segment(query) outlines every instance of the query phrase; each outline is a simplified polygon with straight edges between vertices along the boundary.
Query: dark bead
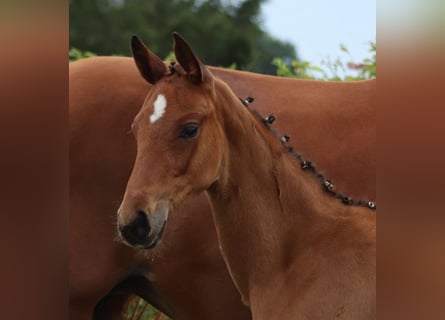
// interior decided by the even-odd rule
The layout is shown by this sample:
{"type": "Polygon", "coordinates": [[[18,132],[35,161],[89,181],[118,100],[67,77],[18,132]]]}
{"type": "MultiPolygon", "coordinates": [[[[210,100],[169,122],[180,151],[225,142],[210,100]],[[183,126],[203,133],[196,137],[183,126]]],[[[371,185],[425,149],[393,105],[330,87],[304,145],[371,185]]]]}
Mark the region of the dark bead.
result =
{"type": "Polygon", "coordinates": [[[334,189],[334,186],[330,180],[325,180],[323,183],[323,187],[326,189],[324,190],[331,191],[334,189]]]}
{"type": "Polygon", "coordinates": [[[304,169],[308,169],[312,167],[312,165],[311,161],[303,160],[305,161],[301,162],[301,168],[304,169]]]}
{"type": "Polygon", "coordinates": [[[249,96],[244,100],[244,104],[247,106],[255,100],[250,96],[249,96]]]}
{"type": "Polygon", "coordinates": [[[268,117],[264,118],[264,122],[269,123],[267,124],[272,124],[276,119],[274,115],[272,114],[271,113],[268,117]]]}
{"type": "Polygon", "coordinates": [[[176,66],[175,68],[176,62],[172,61],[173,62],[170,62],[169,68],[170,74],[174,74],[176,70],[176,66]]]}
{"type": "Polygon", "coordinates": [[[346,197],[346,196],[342,198],[342,201],[343,203],[348,205],[352,203],[352,199],[350,197],[346,197]]]}
{"type": "Polygon", "coordinates": [[[248,105],[247,101],[242,99],[243,98],[238,97],[242,104],[246,107],[248,106],[248,105]]]}
{"type": "Polygon", "coordinates": [[[282,141],[284,143],[289,141],[290,139],[291,138],[287,135],[283,135],[281,139],[281,143],[282,141]]]}

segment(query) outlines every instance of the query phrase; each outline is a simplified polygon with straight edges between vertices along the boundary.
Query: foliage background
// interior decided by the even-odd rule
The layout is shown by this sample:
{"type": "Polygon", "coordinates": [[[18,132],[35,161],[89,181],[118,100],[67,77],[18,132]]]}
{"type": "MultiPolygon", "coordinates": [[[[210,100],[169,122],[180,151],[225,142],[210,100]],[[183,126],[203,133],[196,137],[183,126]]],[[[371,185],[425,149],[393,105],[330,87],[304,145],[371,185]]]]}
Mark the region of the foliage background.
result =
{"type": "Polygon", "coordinates": [[[99,55],[129,55],[129,40],[133,34],[138,35],[145,43],[149,44],[151,50],[160,56],[167,56],[172,48],[172,36],[173,31],[179,32],[192,44],[195,51],[205,63],[216,66],[229,66],[234,64],[240,69],[271,74],[275,74],[275,67],[269,63],[275,56],[287,61],[298,59],[294,46],[287,42],[276,39],[263,30],[260,21],[260,9],[265,0],[246,0],[242,1],[218,0],[148,0],[70,0],[70,45],[75,48],[92,51],[99,55]]]}
{"type": "MultiPolygon", "coordinates": [[[[376,42],[369,41],[369,57],[355,63],[344,45],[339,44],[339,54],[344,55],[348,58],[347,63],[342,63],[340,57],[324,59],[321,66],[317,66],[308,61],[301,61],[298,57],[296,48],[292,44],[273,37],[262,28],[260,18],[261,6],[266,0],[169,0],[70,0],[70,43],[69,60],[73,61],[98,55],[130,55],[129,40],[133,34],[137,34],[152,50],[162,57],[171,56],[172,43],[165,39],[171,39],[172,31],[178,31],[185,37],[205,63],[216,66],[229,67],[261,73],[295,78],[331,81],[352,81],[376,78],[376,42]]],[[[167,317],[137,297],[133,297],[128,304],[127,310],[122,316],[127,320],[167,320],[167,317]]]]}
{"type": "Polygon", "coordinates": [[[241,70],[246,70],[260,73],[309,79],[338,80],[355,80],[375,77],[375,42],[370,42],[370,58],[358,63],[354,62],[345,46],[340,45],[340,52],[346,55],[350,62],[345,65],[339,57],[332,59],[328,58],[322,62],[322,66],[316,66],[307,61],[300,61],[296,48],[291,43],[275,38],[264,30],[261,20],[261,7],[268,0],[115,0],[70,0],[70,60],[91,56],[93,52],[98,55],[130,55],[129,40],[133,34],[137,34],[159,56],[166,57],[170,54],[172,47],[171,35],[173,31],[178,31],[186,38],[203,61],[210,65],[227,67],[231,66],[241,70]]]}

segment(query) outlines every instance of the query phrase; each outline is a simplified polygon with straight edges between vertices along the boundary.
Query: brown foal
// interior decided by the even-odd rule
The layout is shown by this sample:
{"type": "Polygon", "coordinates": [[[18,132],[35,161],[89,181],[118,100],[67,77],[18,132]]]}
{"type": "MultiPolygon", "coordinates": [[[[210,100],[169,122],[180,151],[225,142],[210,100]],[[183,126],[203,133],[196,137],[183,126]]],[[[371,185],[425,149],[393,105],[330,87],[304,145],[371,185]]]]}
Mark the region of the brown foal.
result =
{"type": "MultiPolygon", "coordinates": [[[[142,253],[115,241],[115,213],[124,192],[136,155],[135,141],[130,132],[130,126],[152,86],[140,76],[132,58],[122,57],[94,57],[70,63],[70,261],[70,320],[91,320],[94,309],[94,319],[121,319],[122,309],[130,293],[137,294],[178,320],[197,319],[251,319],[249,311],[241,302],[240,294],[236,291],[222,258],[208,201],[203,193],[189,201],[170,218],[161,245],[142,253]]],[[[273,126],[290,135],[292,143],[320,168],[335,182],[336,188],[355,198],[375,199],[375,79],[356,82],[326,82],[275,77],[234,70],[209,67],[212,73],[226,82],[237,95],[244,97],[252,94],[255,98],[254,108],[267,115],[272,112],[276,117],[273,126]]]]}
{"type": "Polygon", "coordinates": [[[244,303],[250,307],[254,319],[375,319],[375,212],[367,208],[345,205],[322,190],[318,180],[300,169],[298,164],[270,131],[268,127],[243,105],[224,82],[213,76],[194,54],[189,45],[175,33],[175,54],[179,63],[169,68],[134,36],[132,40],[133,56],[142,76],[153,85],[132,127],[137,143],[136,159],[118,215],[118,226],[124,241],[133,246],[147,248],[155,247],[161,238],[169,215],[190,196],[205,191],[210,201],[218,237],[226,264],[244,303]]]}

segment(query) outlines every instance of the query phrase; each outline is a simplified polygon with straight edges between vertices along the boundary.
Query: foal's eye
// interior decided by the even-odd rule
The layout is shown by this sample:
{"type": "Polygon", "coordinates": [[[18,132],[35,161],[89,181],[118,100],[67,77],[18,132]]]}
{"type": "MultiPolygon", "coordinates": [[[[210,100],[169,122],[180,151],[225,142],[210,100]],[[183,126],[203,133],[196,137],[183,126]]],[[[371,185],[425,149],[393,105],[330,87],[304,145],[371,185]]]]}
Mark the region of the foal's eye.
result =
{"type": "Polygon", "coordinates": [[[185,139],[189,139],[195,137],[198,132],[199,126],[196,124],[189,124],[182,128],[182,129],[179,135],[179,137],[185,139]]]}

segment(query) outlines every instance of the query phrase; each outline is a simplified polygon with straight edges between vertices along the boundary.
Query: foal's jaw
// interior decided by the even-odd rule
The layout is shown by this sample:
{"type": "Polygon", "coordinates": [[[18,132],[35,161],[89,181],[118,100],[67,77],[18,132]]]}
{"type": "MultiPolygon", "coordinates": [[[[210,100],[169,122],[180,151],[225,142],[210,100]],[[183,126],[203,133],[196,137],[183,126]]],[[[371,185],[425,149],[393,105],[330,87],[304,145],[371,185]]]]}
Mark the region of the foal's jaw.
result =
{"type": "Polygon", "coordinates": [[[118,233],[121,240],[128,246],[140,249],[149,249],[154,247],[159,244],[162,238],[166,225],[170,209],[170,201],[161,200],[156,203],[153,210],[132,210],[128,211],[121,207],[118,211],[118,233]]]}

